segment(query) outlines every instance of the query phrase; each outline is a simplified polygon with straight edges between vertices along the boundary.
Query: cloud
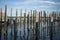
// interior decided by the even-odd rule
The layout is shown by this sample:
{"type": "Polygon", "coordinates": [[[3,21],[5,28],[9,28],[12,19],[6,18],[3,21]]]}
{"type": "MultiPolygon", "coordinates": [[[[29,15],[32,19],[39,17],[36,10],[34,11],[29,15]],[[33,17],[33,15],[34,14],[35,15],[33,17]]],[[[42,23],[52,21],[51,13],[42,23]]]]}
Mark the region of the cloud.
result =
{"type": "Polygon", "coordinates": [[[25,4],[23,5],[35,4],[40,4],[44,3],[45,4],[46,3],[50,5],[51,4],[55,5],[56,4],[60,5],[60,2],[56,2],[50,1],[38,0],[27,0],[23,2],[13,2],[14,5],[20,5],[25,4]]]}

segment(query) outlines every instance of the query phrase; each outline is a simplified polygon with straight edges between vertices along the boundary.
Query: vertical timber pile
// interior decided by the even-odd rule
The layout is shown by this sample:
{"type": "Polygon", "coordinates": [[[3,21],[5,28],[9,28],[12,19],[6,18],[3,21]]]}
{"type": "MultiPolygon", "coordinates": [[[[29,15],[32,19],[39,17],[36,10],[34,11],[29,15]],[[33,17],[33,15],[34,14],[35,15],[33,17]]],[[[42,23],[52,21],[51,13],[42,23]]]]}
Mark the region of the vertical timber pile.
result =
{"type": "Polygon", "coordinates": [[[26,24],[26,10],[25,8],[24,17],[24,40],[26,40],[26,32],[25,34],[26,28],[25,30],[26,24]]]}
{"type": "Polygon", "coordinates": [[[28,13],[29,15],[29,20],[27,21],[29,21],[28,25],[29,23],[29,40],[30,40],[30,12],[28,13]]]}
{"type": "Polygon", "coordinates": [[[5,5],[5,16],[4,20],[5,18],[4,28],[5,26],[4,31],[4,40],[7,40],[7,17],[6,19],[7,15],[7,5],[5,5]]]}
{"type": "Polygon", "coordinates": [[[35,40],[36,38],[36,29],[35,31],[36,27],[36,15],[37,11],[35,10],[33,10],[33,39],[35,40]]]}
{"type": "Polygon", "coordinates": [[[2,36],[2,8],[0,8],[1,17],[0,20],[1,18],[0,23],[0,40],[1,40],[2,36]]]}
{"type": "Polygon", "coordinates": [[[39,36],[38,32],[38,28],[39,16],[39,12],[37,10],[36,19],[36,40],[38,40],[38,34],[39,36]]]}
{"type": "Polygon", "coordinates": [[[43,19],[44,17],[43,24],[44,24],[43,31],[43,40],[46,40],[46,31],[45,26],[46,28],[45,24],[46,26],[46,12],[44,10],[44,15],[43,19]]]}
{"type": "Polygon", "coordinates": [[[16,11],[16,18],[14,28],[14,40],[17,40],[17,24],[18,26],[17,21],[17,8],[16,11]]]}
{"type": "Polygon", "coordinates": [[[35,35],[34,34],[34,9],[33,12],[33,17],[32,15],[33,19],[32,17],[33,21],[33,40],[34,40],[35,35]]]}
{"type": "Polygon", "coordinates": [[[38,31],[39,37],[38,35],[38,40],[40,40],[40,11],[39,14],[39,20],[38,27],[38,31]]]}
{"type": "Polygon", "coordinates": [[[10,16],[11,14],[10,23],[10,35],[11,33],[10,39],[12,40],[12,7],[11,9],[11,13],[10,16]]]}
{"type": "Polygon", "coordinates": [[[22,21],[22,8],[20,11],[20,40],[22,40],[22,35],[21,37],[22,34],[21,33],[22,21]]]}
{"type": "Polygon", "coordinates": [[[41,32],[41,36],[42,40],[43,40],[43,35],[42,24],[42,10],[41,12],[41,28],[40,26],[41,32]]]}
{"type": "Polygon", "coordinates": [[[52,31],[53,23],[53,14],[52,17],[50,19],[50,25],[51,23],[50,28],[50,40],[53,40],[53,29],[52,31]]]}
{"type": "Polygon", "coordinates": [[[47,20],[46,18],[47,25],[46,32],[46,40],[48,40],[48,31],[49,27],[48,29],[49,25],[48,27],[49,20],[49,16],[47,11],[47,18],[46,16],[47,20]]]}
{"type": "Polygon", "coordinates": [[[32,32],[33,28],[32,16],[32,9],[31,12],[31,22],[30,20],[31,26],[31,38],[29,39],[33,40],[33,30],[32,32]]]}
{"type": "Polygon", "coordinates": [[[30,22],[31,26],[31,38],[29,39],[33,40],[33,36],[32,31],[33,33],[32,28],[33,30],[32,21],[32,9],[31,11],[31,18],[30,22]]]}
{"type": "Polygon", "coordinates": [[[18,31],[17,27],[18,29],[17,24],[18,26],[17,17],[17,12],[18,14],[17,10],[19,9],[16,9],[16,40],[17,40],[17,31],[18,31]]]}
{"type": "Polygon", "coordinates": [[[32,20],[31,18],[32,24],[32,40],[33,40],[33,14],[31,9],[31,14],[32,20]]]}
{"type": "Polygon", "coordinates": [[[28,33],[27,40],[29,40],[29,13],[28,11],[27,20],[27,31],[28,33]]]}

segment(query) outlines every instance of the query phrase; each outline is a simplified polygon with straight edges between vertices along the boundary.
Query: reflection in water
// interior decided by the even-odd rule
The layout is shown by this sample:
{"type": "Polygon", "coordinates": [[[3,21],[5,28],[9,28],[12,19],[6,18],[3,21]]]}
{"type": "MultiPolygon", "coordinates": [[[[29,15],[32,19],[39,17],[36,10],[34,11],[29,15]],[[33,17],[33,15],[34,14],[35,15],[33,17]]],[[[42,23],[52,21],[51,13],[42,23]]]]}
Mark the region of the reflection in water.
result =
{"type": "MultiPolygon", "coordinates": [[[[42,39],[49,40],[50,40],[50,34],[49,36],[50,28],[50,23],[49,22],[45,22],[45,23],[40,22],[40,27],[39,32],[41,32],[37,35],[39,35],[39,40],[44,40],[42,39]]],[[[59,24],[58,22],[54,22],[53,25],[53,40],[60,40],[60,31],[59,33],[60,29],[59,24]]],[[[33,37],[34,39],[36,35],[34,34],[36,33],[33,33],[32,25],[30,23],[30,29],[28,31],[28,24],[26,22],[26,28],[25,26],[26,30],[25,29],[26,33],[26,40],[28,37],[28,40],[33,40],[33,37]],[[28,32],[29,32],[29,33],[28,34],[28,32]]],[[[17,40],[24,40],[24,26],[23,23],[20,29],[20,24],[18,24],[17,39],[17,40]],[[20,32],[21,30],[21,34],[20,36],[20,32]],[[20,39],[20,38],[21,38],[22,39],[20,39]]],[[[7,29],[8,34],[7,35],[7,40],[10,40],[10,24],[7,29]]],[[[14,24],[12,24],[12,40],[14,40],[14,24]]],[[[2,33],[2,40],[4,40],[4,37],[2,33]]]]}

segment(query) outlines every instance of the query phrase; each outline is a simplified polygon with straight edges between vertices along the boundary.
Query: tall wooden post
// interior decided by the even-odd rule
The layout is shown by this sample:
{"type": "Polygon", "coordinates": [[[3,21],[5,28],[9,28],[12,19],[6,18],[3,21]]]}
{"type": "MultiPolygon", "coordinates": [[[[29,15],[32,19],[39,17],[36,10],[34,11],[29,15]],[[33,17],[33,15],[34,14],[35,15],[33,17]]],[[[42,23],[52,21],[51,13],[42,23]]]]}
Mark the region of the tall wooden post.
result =
{"type": "Polygon", "coordinates": [[[17,21],[17,8],[16,11],[16,17],[14,29],[14,40],[17,40],[17,24],[18,26],[17,21]]]}
{"type": "Polygon", "coordinates": [[[39,17],[39,11],[37,11],[36,18],[36,40],[39,40],[38,37],[39,34],[38,33],[39,30],[38,29],[39,25],[38,27],[39,17]]]}
{"type": "Polygon", "coordinates": [[[26,10],[25,8],[24,17],[24,40],[26,40],[26,32],[25,34],[26,28],[25,30],[26,24],[26,10]]]}
{"type": "Polygon", "coordinates": [[[43,36],[42,25],[42,17],[43,19],[42,14],[42,10],[41,13],[41,28],[40,26],[41,31],[41,35],[42,39],[43,40],[43,36]]]}
{"type": "Polygon", "coordinates": [[[50,23],[51,21],[50,32],[50,40],[53,40],[53,29],[52,31],[53,25],[53,13],[52,16],[50,19],[51,20],[50,23]]]}
{"type": "Polygon", "coordinates": [[[27,40],[29,40],[29,13],[28,11],[27,20],[27,31],[28,33],[27,40]]]}
{"type": "Polygon", "coordinates": [[[38,34],[38,40],[40,39],[40,11],[39,14],[39,19],[38,23],[39,21],[38,26],[38,32],[39,36],[38,34]]]}
{"type": "Polygon", "coordinates": [[[34,40],[34,36],[35,38],[34,33],[34,9],[33,11],[33,17],[32,15],[33,19],[32,17],[33,22],[32,20],[33,24],[33,40],[34,40]]]}
{"type": "Polygon", "coordinates": [[[0,40],[1,40],[2,36],[2,8],[0,8],[0,12],[1,16],[0,21],[0,40]]]}
{"type": "Polygon", "coordinates": [[[43,19],[44,17],[43,24],[43,40],[46,40],[46,31],[45,27],[46,21],[46,13],[47,12],[43,11],[44,12],[44,16],[43,19]]]}
{"type": "Polygon", "coordinates": [[[31,26],[31,38],[29,39],[33,40],[33,22],[32,18],[33,20],[32,13],[32,9],[31,11],[31,18],[30,22],[31,26]]]}
{"type": "Polygon", "coordinates": [[[10,16],[11,14],[10,23],[10,32],[11,34],[10,39],[12,40],[12,7],[11,9],[11,13],[10,16]]]}
{"type": "Polygon", "coordinates": [[[4,26],[5,24],[4,33],[5,31],[4,36],[4,40],[7,40],[7,17],[6,19],[7,15],[7,5],[5,5],[5,19],[4,17],[5,21],[4,26]]]}
{"type": "Polygon", "coordinates": [[[48,34],[49,32],[48,31],[49,27],[48,29],[49,25],[48,27],[49,23],[49,15],[47,13],[46,19],[47,17],[46,21],[47,23],[46,34],[47,38],[46,36],[46,40],[48,40],[47,37],[48,39],[48,34]]]}
{"type": "Polygon", "coordinates": [[[32,28],[32,32],[33,30],[33,18],[32,9],[31,12],[31,16],[32,28]]]}
{"type": "MultiPolygon", "coordinates": [[[[28,22],[29,25],[29,35],[30,33],[30,29],[31,31],[30,26],[30,12],[28,13],[29,15],[29,21],[28,19],[29,23],[28,22]]],[[[29,36],[29,40],[30,40],[30,34],[29,36]]]]}
{"type": "Polygon", "coordinates": [[[21,32],[22,22],[22,9],[20,9],[20,40],[22,40],[21,32]]]}

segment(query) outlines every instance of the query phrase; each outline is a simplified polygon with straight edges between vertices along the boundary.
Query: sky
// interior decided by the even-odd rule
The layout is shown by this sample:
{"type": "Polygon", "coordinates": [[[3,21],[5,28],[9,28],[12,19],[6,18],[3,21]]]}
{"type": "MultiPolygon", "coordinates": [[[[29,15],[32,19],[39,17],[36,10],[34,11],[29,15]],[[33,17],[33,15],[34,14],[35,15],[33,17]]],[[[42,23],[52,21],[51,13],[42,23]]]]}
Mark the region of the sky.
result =
{"type": "Polygon", "coordinates": [[[15,16],[16,14],[16,9],[18,9],[18,16],[20,13],[20,9],[22,9],[23,13],[25,8],[27,11],[34,10],[38,10],[42,11],[40,10],[51,11],[60,11],[60,0],[0,0],[0,8],[4,9],[3,10],[4,13],[4,11],[5,5],[7,5],[7,15],[10,15],[10,10],[12,7],[13,11],[12,13],[14,13],[11,15],[15,16]]]}

